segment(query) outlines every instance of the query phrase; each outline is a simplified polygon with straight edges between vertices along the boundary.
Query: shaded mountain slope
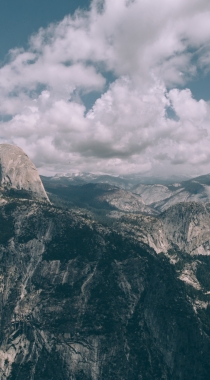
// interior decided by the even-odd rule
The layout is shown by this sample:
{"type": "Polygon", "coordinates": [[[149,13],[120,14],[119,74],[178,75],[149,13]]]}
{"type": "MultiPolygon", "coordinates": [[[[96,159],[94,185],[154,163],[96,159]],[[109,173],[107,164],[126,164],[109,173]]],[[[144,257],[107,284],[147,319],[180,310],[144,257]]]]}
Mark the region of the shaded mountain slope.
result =
{"type": "Polygon", "coordinates": [[[150,185],[140,184],[133,187],[132,191],[137,194],[140,195],[145,204],[150,206],[158,211],[162,212],[174,205],[181,202],[201,202],[203,203],[210,202],[210,175],[202,175],[204,176],[197,177],[191,180],[180,182],[182,183],[175,183],[170,185],[166,185],[154,184],[150,185]]]}
{"type": "Polygon", "coordinates": [[[128,186],[127,182],[122,178],[107,176],[95,176],[90,174],[83,176],[68,176],[42,177],[43,182],[53,202],[61,206],[68,207],[80,207],[107,210],[117,210],[123,212],[131,212],[144,213],[150,215],[156,215],[166,210],[170,207],[181,202],[198,202],[205,203],[210,202],[210,175],[205,175],[189,180],[178,183],[166,184],[148,184],[142,183],[128,186]]]}
{"type": "Polygon", "coordinates": [[[155,253],[149,246],[140,244],[135,239],[100,225],[80,214],[33,202],[15,200],[0,208],[1,221],[6,227],[0,231],[1,285],[1,308],[0,367],[2,379],[19,380],[70,379],[74,380],[85,379],[98,380],[117,379],[126,380],[131,379],[166,380],[208,379],[210,367],[209,362],[209,333],[205,330],[203,321],[199,319],[187,295],[184,283],[178,279],[177,272],[166,257],[155,253]]]}
{"type": "Polygon", "coordinates": [[[205,204],[193,202],[182,202],[170,207],[160,215],[156,216],[137,215],[133,214],[129,215],[124,215],[115,225],[119,230],[124,232],[128,236],[132,236],[140,242],[143,242],[151,247],[158,253],[164,252],[165,254],[170,249],[177,249],[192,255],[210,255],[210,203],[205,204]]]}
{"type": "Polygon", "coordinates": [[[146,205],[140,196],[132,193],[132,192],[124,190],[112,185],[103,183],[94,184],[92,183],[80,185],[73,185],[68,181],[60,183],[61,182],[56,179],[52,181],[43,177],[43,182],[50,199],[55,204],[63,207],[72,208],[81,208],[93,211],[97,215],[101,209],[104,215],[110,215],[110,212],[115,210],[117,211],[129,213],[142,213],[152,215],[157,215],[158,211],[146,205]]]}

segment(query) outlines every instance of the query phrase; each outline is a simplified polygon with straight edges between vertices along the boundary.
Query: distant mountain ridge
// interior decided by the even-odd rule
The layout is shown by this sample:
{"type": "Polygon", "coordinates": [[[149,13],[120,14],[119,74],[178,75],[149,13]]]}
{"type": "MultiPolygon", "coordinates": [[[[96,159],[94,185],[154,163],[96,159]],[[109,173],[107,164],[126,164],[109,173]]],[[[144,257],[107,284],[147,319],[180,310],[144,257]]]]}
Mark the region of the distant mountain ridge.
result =
{"type": "Polygon", "coordinates": [[[205,203],[210,202],[210,175],[208,174],[181,182],[175,182],[171,184],[162,184],[158,183],[154,184],[135,183],[136,179],[131,181],[120,177],[104,176],[99,176],[89,173],[81,174],[67,174],[63,176],[57,175],[53,177],[42,177],[43,182],[47,191],[56,195],[60,199],[65,200],[71,204],[80,207],[88,207],[88,203],[92,207],[97,204],[98,209],[101,203],[102,209],[105,203],[114,209],[123,212],[130,212],[145,213],[149,215],[155,215],[164,211],[175,204],[182,202],[200,202],[205,203]],[[89,196],[83,197],[89,192],[89,196]],[[79,200],[79,194],[81,194],[81,198],[79,200]]]}
{"type": "Polygon", "coordinates": [[[25,165],[19,165],[19,155],[14,155],[16,167],[5,149],[2,158],[3,175],[9,174],[9,185],[6,176],[2,188],[0,209],[0,379],[5,380],[188,380],[209,380],[210,360],[210,203],[203,202],[208,198],[209,181],[206,176],[176,184],[134,185],[133,191],[139,191],[141,195],[106,182],[72,184],[72,179],[65,177],[42,178],[52,204],[42,201],[42,197],[26,199],[23,191],[33,187],[34,176],[28,176],[29,183],[25,181],[25,165]],[[183,198],[198,197],[199,202],[177,202],[183,198]],[[12,186],[20,193],[8,191],[12,186]],[[166,211],[160,211],[165,205],[166,211]]]}
{"type": "Polygon", "coordinates": [[[75,185],[79,184],[94,183],[108,183],[117,186],[126,190],[130,190],[136,185],[141,184],[139,183],[146,184],[170,184],[176,182],[178,182],[189,179],[184,176],[174,176],[162,178],[154,177],[150,177],[144,176],[140,174],[114,175],[104,174],[97,174],[86,172],[71,172],[69,173],[58,173],[51,177],[47,177],[49,178],[62,181],[68,181],[75,185]]]}
{"type": "Polygon", "coordinates": [[[190,180],[179,183],[168,185],[143,185],[141,184],[136,186],[131,190],[141,196],[145,203],[156,209],[161,212],[165,210],[171,206],[180,202],[192,202],[192,201],[205,203],[210,201],[210,176],[208,173],[207,175],[194,178],[190,180]]]}

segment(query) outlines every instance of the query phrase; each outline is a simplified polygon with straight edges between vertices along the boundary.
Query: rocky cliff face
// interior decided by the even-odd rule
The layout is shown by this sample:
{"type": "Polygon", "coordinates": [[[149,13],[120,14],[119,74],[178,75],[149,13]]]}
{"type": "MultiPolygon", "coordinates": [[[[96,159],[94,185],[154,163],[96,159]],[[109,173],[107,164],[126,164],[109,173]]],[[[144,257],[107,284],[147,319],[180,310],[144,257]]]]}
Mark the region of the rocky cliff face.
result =
{"type": "Polygon", "coordinates": [[[128,236],[132,236],[140,242],[147,244],[151,247],[158,253],[162,252],[166,254],[169,249],[177,249],[192,255],[210,255],[210,203],[205,204],[193,202],[184,203],[179,203],[171,207],[161,214],[157,216],[134,215],[124,215],[116,224],[116,228],[122,231],[128,236]]]}
{"type": "Polygon", "coordinates": [[[173,247],[178,247],[180,251],[184,251],[192,255],[200,254],[209,255],[210,253],[210,203],[205,204],[193,202],[189,202],[187,203],[180,203],[170,208],[163,213],[160,217],[163,223],[163,229],[168,242],[173,247]]]}
{"type": "Polygon", "coordinates": [[[157,184],[149,185],[141,184],[133,187],[132,191],[137,194],[141,196],[146,205],[149,205],[159,212],[162,212],[166,210],[170,207],[181,202],[197,202],[206,203],[210,201],[210,175],[204,175],[190,180],[179,183],[175,183],[170,185],[163,185],[157,184]]]}
{"type": "MultiPolygon", "coordinates": [[[[143,380],[208,380],[210,371],[210,282],[209,278],[210,266],[209,243],[210,223],[210,208],[208,204],[182,203],[173,206],[158,216],[141,215],[126,213],[109,227],[100,224],[87,216],[88,212],[67,210],[37,200],[48,200],[34,166],[18,147],[0,146],[2,195],[6,198],[0,205],[0,380],[143,380]]],[[[120,196],[126,198],[122,205],[143,207],[138,196],[127,197],[127,192],[121,191],[120,196]]],[[[115,191],[111,192],[108,185],[106,192],[110,204],[122,208],[115,191]]],[[[95,192],[95,208],[99,197],[104,197],[104,188],[92,186],[95,192]]],[[[90,205],[91,192],[85,187],[83,206],[88,199],[90,205]]]]}
{"type": "Polygon", "coordinates": [[[120,189],[116,188],[118,189],[112,189],[108,192],[98,197],[99,202],[104,202],[104,200],[108,204],[112,206],[116,209],[120,211],[124,211],[130,213],[143,213],[151,215],[158,214],[158,212],[146,205],[141,197],[131,192],[120,189]]]}
{"type": "Polygon", "coordinates": [[[1,295],[0,375],[3,380],[86,379],[96,380],[125,379],[165,379],[169,380],[208,379],[210,367],[209,362],[210,342],[209,333],[203,321],[199,318],[186,292],[185,283],[179,280],[176,271],[167,258],[157,254],[149,246],[140,244],[124,234],[98,224],[82,215],[43,204],[22,200],[15,200],[1,207],[0,214],[2,227],[0,231],[1,295]]]}
{"type": "Polygon", "coordinates": [[[43,186],[36,168],[25,153],[18,147],[14,145],[6,144],[0,144],[0,180],[1,192],[8,194],[11,194],[22,197],[36,199],[40,200],[49,201],[47,195],[43,186]]]}

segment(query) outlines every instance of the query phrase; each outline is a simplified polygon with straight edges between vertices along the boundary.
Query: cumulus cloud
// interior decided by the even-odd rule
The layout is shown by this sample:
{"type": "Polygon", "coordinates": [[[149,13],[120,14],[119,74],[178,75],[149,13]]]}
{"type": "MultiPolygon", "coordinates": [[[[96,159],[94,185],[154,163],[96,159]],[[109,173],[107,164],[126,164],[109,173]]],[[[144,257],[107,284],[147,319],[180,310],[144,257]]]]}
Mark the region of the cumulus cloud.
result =
{"type": "Polygon", "coordinates": [[[209,171],[210,157],[209,149],[210,121],[210,103],[203,100],[196,101],[188,88],[180,90],[179,85],[184,86],[189,79],[196,76],[198,70],[209,71],[210,3],[206,0],[171,0],[169,4],[167,0],[103,1],[93,0],[89,11],[78,11],[73,15],[66,16],[60,23],[52,24],[46,29],[41,29],[30,38],[28,50],[14,48],[9,53],[7,63],[0,68],[0,141],[14,143],[24,148],[42,172],[48,172],[79,170],[114,173],[149,172],[153,174],[170,173],[194,175],[209,171]],[[88,110],[82,100],[83,95],[94,92],[100,94],[92,108],[88,110]],[[110,82],[109,77],[115,78],[110,82]]]}

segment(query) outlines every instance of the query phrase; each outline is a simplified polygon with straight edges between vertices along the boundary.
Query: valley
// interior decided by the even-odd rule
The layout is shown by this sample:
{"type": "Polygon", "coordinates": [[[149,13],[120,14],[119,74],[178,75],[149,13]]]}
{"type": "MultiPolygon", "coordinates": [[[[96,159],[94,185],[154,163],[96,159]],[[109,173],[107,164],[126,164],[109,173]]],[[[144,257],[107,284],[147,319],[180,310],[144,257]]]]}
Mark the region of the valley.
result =
{"type": "MultiPolygon", "coordinates": [[[[134,184],[128,189],[122,181],[114,184],[109,176],[110,182],[73,183],[66,176],[42,177],[42,183],[37,181],[37,172],[30,171],[31,183],[16,180],[15,171],[21,177],[19,160],[25,153],[18,151],[19,159],[14,148],[10,145],[7,154],[12,154],[14,171],[1,170],[0,209],[0,318],[1,322],[0,339],[0,377],[4,380],[113,380],[160,380],[204,380],[209,378],[210,332],[210,231],[209,175],[174,184],[134,184]]],[[[5,146],[0,152],[0,168],[4,167],[5,146]]],[[[23,164],[28,168],[32,167],[28,159],[23,164]]]]}

